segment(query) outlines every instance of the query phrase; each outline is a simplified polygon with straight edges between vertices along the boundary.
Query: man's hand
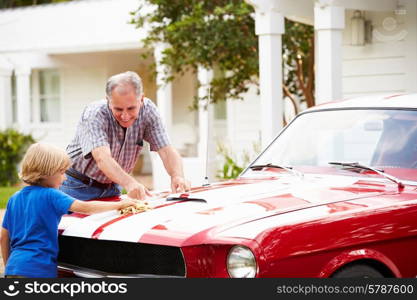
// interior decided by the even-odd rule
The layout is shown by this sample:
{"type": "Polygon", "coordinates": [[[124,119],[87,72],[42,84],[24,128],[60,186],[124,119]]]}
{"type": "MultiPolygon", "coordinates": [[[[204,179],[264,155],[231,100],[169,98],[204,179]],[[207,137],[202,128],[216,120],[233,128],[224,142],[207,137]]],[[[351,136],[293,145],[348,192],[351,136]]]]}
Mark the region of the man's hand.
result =
{"type": "Polygon", "coordinates": [[[147,196],[151,197],[153,196],[147,189],[144,185],[136,181],[133,181],[133,182],[126,186],[125,189],[126,187],[128,197],[132,198],[133,199],[145,200],[147,196]]]}
{"type": "Polygon", "coordinates": [[[184,192],[190,190],[190,182],[184,178],[182,165],[181,158],[179,154],[173,147],[168,145],[158,150],[158,154],[159,154],[164,164],[164,166],[168,173],[171,177],[171,189],[173,193],[184,192]]]}
{"type": "Polygon", "coordinates": [[[172,193],[178,193],[188,191],[190,190],[190,182],[182,177],[180,176],[173,176],[171,179],[171,187],[172,193]]]}

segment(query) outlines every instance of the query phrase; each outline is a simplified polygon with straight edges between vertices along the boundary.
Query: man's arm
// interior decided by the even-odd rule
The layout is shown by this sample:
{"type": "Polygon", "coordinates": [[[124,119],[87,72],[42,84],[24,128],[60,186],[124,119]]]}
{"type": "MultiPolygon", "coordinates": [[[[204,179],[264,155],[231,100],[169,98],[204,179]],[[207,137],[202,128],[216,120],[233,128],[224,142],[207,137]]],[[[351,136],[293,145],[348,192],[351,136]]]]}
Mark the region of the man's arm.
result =
{"type": "Polygon", "coordinates": [[[1,230],[1,234],[0,241],[2,258],[3,260],[4,266],[6,266],[10,252],[10,242],[8,230],[2,227],[1,230]]]}
{"type": "Polygon", "coordinates": [[[190,188],[190,184],[184,177],[181,157],[177,151],[173,147],[168,145],[168,146],[163,147],[158,150],[158,154],[160,155],[162,161],[167,172],[171,178],[171,189],[173,193],[188,191],[190,188]]]}
{"type": "Polygon", "coordinates": [[[152,196],[148,190],[144,186],[123,170],[121,166],[113,159],[109,146],[102,146],[96,148],[92,151],[92,155],[96,162],[100,170],[109,178],[114,182],[120,185],[125,188],[127,192],[129,197],[137,199],[144,200],[146,196],[152,196]]]}

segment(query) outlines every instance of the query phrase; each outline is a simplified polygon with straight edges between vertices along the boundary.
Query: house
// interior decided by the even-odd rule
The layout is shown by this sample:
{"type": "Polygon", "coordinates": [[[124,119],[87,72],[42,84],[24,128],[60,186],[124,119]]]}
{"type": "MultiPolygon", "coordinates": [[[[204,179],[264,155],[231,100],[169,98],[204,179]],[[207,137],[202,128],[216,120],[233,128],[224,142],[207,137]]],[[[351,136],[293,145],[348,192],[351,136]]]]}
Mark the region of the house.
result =
{"type": "Polygon", "coordinates": [[[381,93],[394,93],[417,92],[417,5],[415,0],[246,0],[255,7],[256,34],[259,36],[261,107],[262,122],[261,127],[263,147],[276,135],[282,125],[276,121],[276,116],[283,114],[283,105],[274,99],[282,99],[281,73],[282,57],[275,54],[281,51],[281,36],[284,32],[284,17],[313,25],[315,30],[315,89],[316,105],[331,100],[361,95],[381,93]]]}
{"type": "MultiPolygon", "coordinates": [[[[252,143],[262,141],[263,147],[276,135],[282,126],[280,122],[283,113],[281,79],[281,62],[280,51],[284,17],[314,25],[316,34],[316,98],[319,103],[338,98],[377,93],[399,93],[417,91],[417,6],[415,0],[296,0],[248,0],[256,9],[256,33],[259,37],[260,54],[260,96],[253,86],[242,101],[229,101],[205,109],[202,102],[198,110],[188,110],[195,96],[208,94],[207,84],[212,76],[210,70],[199,69],[197,74],[189,73],[166,85],[162,81],[163,66],[157,64],[165,44],[157,46],[152,57],[144,59],[139,55],[144,52],[141,41],[146,35],[146,27],[137,29],[129,23],[130,13],[138,7],[139,0],[81,0],[70,2],[0,10],[0,130],[12,126],[24,132],[30,132],[37,139],[64,147],[70,142],[83,107],[90,102],[104,98],[104,86],[108,76],[131,69],[138,72],[144,81],[145,94],[157,103],[173,144],[182,153],[186,176],[195,185],[203,184],[206,172],[211,180],[215,178],[216,166],[215,146],[218,141],[227,142],[235,152],[252,149],[252,143]],[[156,61],[158,74],[156,79],[151,77],[150,65],[156,61]],[[202,86],[197,89],[197,81],[202,86]]],[[[152,172],[154,189],[162,189],[170,185],[157,154],[145,152],[143,172],[152,172]]]]}
{"type": "MultiPolygon", "coordinates": [[[[136,29],[134,25],[128,24],[131,18],[130,13],[138,8],[138,0],[86,0],[0,10],[0,128],[14,127],[23,132],[30,133],[38,140],[51,143],[65,148],[74,135],[77,122],[85,105],[93,101],[105,98],[105,82],[110,75],[129,70],[137,71],[143,79],[146,96],[158,103],[174,144],[184,157],[188,177],[204,179],[204,173],[195,176],[194,172],[203,172],[204,168],[195,168],[203,164],[196,158],[198,137],[197,124],[198,112],[188,110],[196,93],[196,74],[189,74],[167,86],[158,87],[149,66],[154,62],[154,58],[144,59],[140,56],[143,52],[141,41],[146,35],[146,29],[136,29]],[[168,108],[170,113],[164,113],[168,108]],[[176,99],[174,104],[171,99],[176,99]]],[[[159,157],[150,157],[149,152],[145,152],[143,172],[152,172],[153,168],[164,177],[164,171],[158,163],[159,157]]],[[[162,181],[156,174],[154,187],[163,188],[162,181]]]]}

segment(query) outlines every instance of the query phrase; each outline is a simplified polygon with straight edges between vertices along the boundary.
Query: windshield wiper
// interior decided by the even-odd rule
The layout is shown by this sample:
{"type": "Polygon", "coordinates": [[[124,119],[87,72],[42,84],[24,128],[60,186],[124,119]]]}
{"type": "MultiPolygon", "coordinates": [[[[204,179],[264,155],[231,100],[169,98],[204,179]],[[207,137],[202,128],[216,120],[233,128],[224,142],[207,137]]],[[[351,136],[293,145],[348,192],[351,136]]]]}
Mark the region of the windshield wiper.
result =
{"type": "Polygon", "coordinates": [[[404,188],[404,184],[401,181],[401,180],[391,175],[385,173],[384,170],[380,170],[357,162],[329,162],[329,164],[334,165],[351,168],[358,169],[367,170],[372,171],[380,175],[397,184],[399,189],[400,189],[404,188]]]}
{"type": "Polygon", "coordinates": [[[292,168],[294,167],[288,167],[269,163],[267,164],[262,164],[249,166],[250,169],[256,171],[261,170],[264,168],[273,168],[282,169],[287,171],[301,178],[303,178],[304,174],[296,170],[292,168]]]}
{"type": "Polygon", "coordinates": [[[206,202],[206,203],[208,202],[204,199],[200,198],[196,198],[180,197],[169,197],[165,200],[170,201],[187,201],[202,202],[206,202]]]}
{"type": "Polygon", "coordinates": [[[172,197],[168,197],[167,196],[166,201],[187,201],[198,202],[202,202],[206,203],[208,202],[204,199],[200,198],[190,198],[187,196],[181,196],[177,197],[173,196],[172,197]]]}
{"type": "Polygon", "coordinates": [[[178,195],[172,195],[166,198],[166,201],[188,201],[203,202],[207,203],[208,202],[204,199],[200,198],[196,198],[190,197],[190,193],[186,192],[188,193],[182,193],[178,195]]]}

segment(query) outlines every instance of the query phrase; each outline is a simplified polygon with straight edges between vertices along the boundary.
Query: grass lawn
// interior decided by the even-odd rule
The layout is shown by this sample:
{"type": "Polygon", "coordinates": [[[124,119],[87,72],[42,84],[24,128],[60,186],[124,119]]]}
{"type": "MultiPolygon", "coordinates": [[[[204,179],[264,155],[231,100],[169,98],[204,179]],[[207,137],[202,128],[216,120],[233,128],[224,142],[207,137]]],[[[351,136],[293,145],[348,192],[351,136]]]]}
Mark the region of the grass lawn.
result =
{"type": "Polygon", "coordinates": [[[0,187],[0,209],[2,209],[6,208],[6,205],[8,200],[14,193],[20,189],[22,188],[20,187],[0,187]]]}

